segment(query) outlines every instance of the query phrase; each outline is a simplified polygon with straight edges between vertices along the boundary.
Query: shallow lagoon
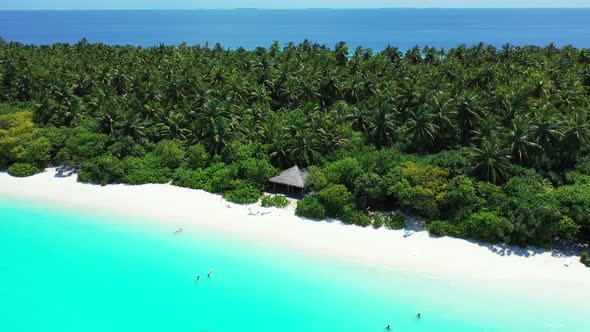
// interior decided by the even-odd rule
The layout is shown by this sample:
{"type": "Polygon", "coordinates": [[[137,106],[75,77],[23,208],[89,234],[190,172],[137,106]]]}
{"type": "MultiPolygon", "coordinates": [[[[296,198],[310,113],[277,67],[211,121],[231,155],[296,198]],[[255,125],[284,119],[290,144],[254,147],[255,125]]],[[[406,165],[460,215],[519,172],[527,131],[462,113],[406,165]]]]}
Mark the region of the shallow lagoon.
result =
{"type": "Polygon", "coordinates": [[[571,304],[542,303],[535,297],[523,297],[507,290],[500,291],[487,285],[450,279],[438,276],[376,270],[361,266],[334,262],[322,257],[310,257],[257,245],[245,239],[234,239],[187,229],[183,234],[174,234],[174,229],[154,223],[66,211],[0,198],[0,330],[61,332],[80,331],[220,331],[382,331],[387,323],[396,331],[584,331],[590,309],[571,304]],[[212,278],[205,276],[210,268],[215,269],[212,278]],[[416,312],[422,312],[423,319],[415,319],[416,312]],[[194,282],[198,274],[202,280],[194,282]]]}

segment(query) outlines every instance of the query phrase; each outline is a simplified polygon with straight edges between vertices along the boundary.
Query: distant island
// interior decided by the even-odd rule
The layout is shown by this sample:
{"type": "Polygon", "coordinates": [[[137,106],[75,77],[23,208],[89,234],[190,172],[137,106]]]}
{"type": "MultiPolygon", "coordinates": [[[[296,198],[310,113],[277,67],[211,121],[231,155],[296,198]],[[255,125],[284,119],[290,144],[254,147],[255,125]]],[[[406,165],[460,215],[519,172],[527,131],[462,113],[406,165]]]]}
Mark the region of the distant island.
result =
{"type": "Polygon", "coordinates": [[[391,45],[378,53],[361,47],[351,50],[342,42],[333,49],[307,41],[282,48],[277,44],[252,50],[180,45],[147,48],[93,44],[83,40],[78,43],[34,46],[0,40],[0,167],[15,176],[32,176],[49,165],[79,166],[78,181],[106,185],[116,183],[134,184],[166,183],[223,194],[227,200],[244,204],[258,201],[272,177],[295,165],[307,170],[306,194],[298,201],[296,214],[313,219],[338,218],[345,222],[365,226],[399,228],[404,221],[386,211],[407,211],[424,219],[431,234],[546,248],[564,243],[587,244],[590,239],[590,50],[571,47],[494,47],[482,44],[471,47],[461,45],[449,50],[417,46],[403,53],[391,45]]]}

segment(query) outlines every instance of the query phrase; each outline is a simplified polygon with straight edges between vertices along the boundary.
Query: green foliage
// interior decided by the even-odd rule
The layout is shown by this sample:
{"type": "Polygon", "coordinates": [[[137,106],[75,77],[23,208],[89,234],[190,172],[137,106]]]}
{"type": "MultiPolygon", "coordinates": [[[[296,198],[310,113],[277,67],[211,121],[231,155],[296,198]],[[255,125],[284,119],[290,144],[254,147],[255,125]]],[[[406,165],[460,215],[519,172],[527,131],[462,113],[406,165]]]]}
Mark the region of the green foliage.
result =
{"type": "MultiPolygon", "coordinates": [[[[336,183],[345,185],[348,188],[352,188],[355,181],[357,177],[361,175],[363,171],[357,159],[352,157],[347,157],[343,159],[327,165],[322,171],[328,183],[336,183]]],[[[313,189],[317,190],[320,188],[315,188],[313,189]]]]}
{"type": "Polygon", "coordinates": [[[127,157],[121,161],[121,166],[123,170],[123,175],[121,182],[134,185],[156,183],[167,183],[171,181],[173,173],[169,168],[162,167],[163,162],[160,158],[153,154],[146,154],[145,156],[140,158],[136,157],[127,157]]]}
{"type": "Polygon", "coordinates": [[[373,218],[373,223],[372,221],[373,227],[377,229],[382,227],[384,224],[384,222],[382,214],[380,212],[376,212],[373,218]]]}
{"type": "Polygon", "coordinates": [[[83,47],[60,44],[44,47],[0,42],[0,170],[22,161],[43,167],[47,164],[85,164],[81,179],[99,183],[164,183],[172,180],[177,185],[243,197],[249,192],[260,191],[275,172],[295,164],[309,168],[308,187],[319,196],[300,201],[304,214],[337,216],[351,223],[366,224],[366,217],[360,210],[370,207],[412,211],[426,218],[433,233],[547,247],[555,236],[580,242],[590,241],[589,185],[590,181],[590,129],[587,56],[574,47],[505,47],[500,50],[488,45],[461,46],[453,49],[415,48],[404,55],[392,48],[375,54],[362,48],[350,55],[346,44],[338,44],[335,50],[311,43],[235,51],[199,46],[123,47],[84,43],[83,47]]]}
{"type": "Polygon", "coordinates": [[[508,220],[502,217],[498,216],[491,212],[483,211],[472,214],[466,221],[465,221],[460,225],[466,233],[466,236],[478,240],[491,243],[504,242],[509,242],[513,226],[508,220]]]}
{"type": "Polygon", "coordinates": [[[160,158],[163,167],[174,169],[178,168],[183,162],[185,157],[185,153],[181,146],[178,142],[169,140],[163,140],[158,143],[154,149],[154,154],[160,158]]]}
{"type": "Polygon", "coordinates": [[[39,173],[39,169],[33,164],[27,163],[15,163],[8,168],[8,174],[15,177],[28,177],[36,174],[39,173]]]}
{"type": "Polygon", "coordinates": [[[1,103],[0,101],[0,116],[3,115],[13,114],[25,111],[27,111],[27,112],[32,109],[30,103],[17,102],[9,103],[1,103]]]}
{"type": "Polygon", "coordinates": [[[65,142],[65,147],[61,150],[66,149],[64,152],[60,151],[71,160],[63,160],[64,163],[68,162],[77,162],[96,157],[104,153],[106,149],[106,144],[108,139],[107,135],[89,132],[85,129],[79,126],[72,135],[65,142]]]}
{"type": "Polygon", "coordinates": [[[117,138],[115,142],[109,145],[106,153],[114,156],[120,159],[130,156],[137,157],[141,157],[145,155],[146,151],[144,147],[137,143],[130,137],[125,136],[123,137],[117,138]]]}
{"type": "Polygon", "coordinates": [[[557,214],[571,218],[577,227],[574,227],[568,223],[565,225],[562,224],[563,220],[559,217],[560,226],[558,227],[562,233],[567,228],[566,234],[560,233],[564,238],[578,238],[584,241],[590,241],[590,186],[585,184],[575,184],[577,185],[562,186],[552,191],[546,196],[548,201],[553,201],[553,210],[557,214]]]}
{"type": "Polygon", "coordinates": [[[290,203],[288,199],[283,195],[276,195],[272,196],[270,195],[266,195],[262,197],[261,201],[261,205],[264,207],[271,207],[286,208],[290,203]]]}
{"type": "Polygon", "coordinates": [[[266,184],[269,179],[279,173],[268,161],[264,159],[259,159],[249,158],[244,160],[243,160],[236,163],[237,169],[237,174],[240,179],[243,179],[258,187],[262,187],[266,184]]]}
{"type": "Polygon", "coordinates": [[[260,144],[245,144],[237,142],[232,142],[224,148],[221,155],[222,159],[225,163],[229,164],[242,161],[249,159],[266,159],[267,157],[264,147],[260,144]]]}
{"type": "Polygon", "coordinates": [[[448,236],[457,236],[459,233],[457,227],[448,221],[444,220],[436,220],[430,222],[426,224],[426,228],[430,234],[441,237],[448,236]]]}
{"type": "Polygon", "coordinates": [[[27,112],[19,112],[5,115],[0,115],[0,168],[5,167],[17,161],[24,160],[24,159],[28,145],[32,142],[36,133],[36,129],[31,119],[31,113],[27,112]]]}
{"type": "Polygon", "coordinates": [[[345,213],[342,216],[342,221],[347,223],[356,225],[364,227],[371,225],[371,219],[367,214],[360,211],[353,210],[349,209],[347,209],[345,213]]]}
{"type": "Polygon", "coordinates": [[[382,178],[378,174],[374,173],[364,173],[357,177],[354,183],[354,191],[357,197],[365,198],[369,201],[381,201],[385,199],[385,191],[382,185],[382,178]]]}
{"type": "Polygon", "coordinates": [[[234,203],[241,204],[249,204],[256,203],[260,197],[261,192],[260,189],[245,182],[240,182],[235,188],[228,191],[224,194],[224,198],[229,201],[234,203]]]}
{"type": "Polygon", "coordinates": [[[340,217],[345,215],[347,211],[354,210],[354,199],[352,195],[344,185],[338,184],[327,187],[318,193],[318,198],[319,200],[325,208],[326,215],[329,217],[340,217]]]}
{"type": "Polygon", "coordinates": [[[183,168],[179,168],[175,171],[174,178],[172,184],[177,186],[195,189],[201,189],[205,190],[209,189],[209,185],[210,175],[207,169],[198,169],[196,170],[183,168]]]}
{"type": "Polygon", "coordinates": [[[235,167],[226,165],[222,163],[219,163],[212,165],[208,171],[210,175],[209,179],[208,184],[210,191],[217,193],[223,193],[227,191],[231,190],[235,188],[235,181],[233,181],[237,179],[237,168],[235,167]]]}
{"type": "Polygon", "coordinates": [[[477,194],[482,200],[481,206],[486,208],[489,211],[499,214],[505,213],[510,210],[511,198],[503,191],[501,187],[495,185],[488,182],[479,182],[476,184],[477,194]]]}
{"type": "Polygon", "coordinates": [[[467,217],[472,213],[484,205],[485,200],[478,196],[475,184],[471,179],[465,176],[457,176],[450,181],[447,187],[447,197],[449,209],[449,214],[456,218],[461,219],[467,217]]]}
{"type": "Polygon", "coordinates": [[[470,157],[472,152],[466,148],[462,148],[457,150],[445,150],[433,155],[428,159],[430,163],[436,166],[446,169],[450,170],[451,175],[467,175],[471,174],[472,168],[470,157]]]}
{"type": "Polygon", "coordinates": [[[211,159],[210,155],[202,144],[197,144],[189,147],[187,153],[187,162],[188,166],[195,169],[204,168],[208,167],[210,163],[211,159]]]}
{"type": "Polygon", "coordinates": [[[589,156],[585,156],[580,158],[577,163],[575,167],[575,170],[580,173],[584,175],[589,175],[590,177],[590,154],[589,156]]]}
{"type": "Polygon", "coordinates": [[[581,263],[588,267],[590,267],[590,254],[587,252],[582,252],[580,259],[581,263]]]}
{"type": "Polygon", "coordinates": [[[310,166],[308,169],[308,175],[306,180],[310,190],[317,191],[321,190],[328,186],[329,182],[321,168],[316,166],[310,166]]]}
{"type": "Polygon", "coordinates": [[[520,196],[527,195],[532,193],[536,193],[536,194],[548,192],[552,189],[551,183],[547,180],[542,177],[539,173],[532,171],[527,171],[522,175],[513,177],[508,181],[504,187],[504,191],[511,196],[520,196]]]}
{"type": "Polygon", "coordinates": [[[423,165],[412,162],[405,162],[400,165],[393,168],[385,175],[383,181],[388,194],[399,200],[401,206],[407,209],[412,209],[421,215],[430,219],[435,219],[439,217],[441,207],[447,205],[447,191],[449,172],[446,170],[435,166],[423,165]]]}
{"type": "Polygon", "coordinates": [[[52,147],[51,143],[48,139],[44,137],[40,137],[29,144],[26,149],[22,160],[35,165],[40,169],[44,169],[50,159],[50,155],[52,147]]]}
{"type": "Polygon", "coordinates": [[[124,174],[124,170],[119,159],[111,155],[101,155],[103,156],[95,157],[83,162],[81,171],[77,178],[79,182],[99,184],[104,186],[105,185],[119,182],[124,174]]]}
{"type": "Polygon", "coordinates": [[[326,211],[324,207],[316,197],[312,196],[305,196],[304,198],[298,201],[295,213],[298,216],[306,218],[315,219],[322,219],[326,218],[326,211]]]}
{"type": "Polygon", "coordinates": [[[581,227],[578,223],[577,225],[572,218],[568,216],[563,216],[555,226],[554,234],[558,235],[562,239],[569,241],[575,241],[578,237],[581,227]]]}
{"type": "Polygon", "coordinates": [[[47,125],[46,127],[40,128],[38,132],[38,136],[46,138],[50,141],[52,146],[51,150],[55,153],[61,150],[65,146],[65,142],[70,135],[73,130],[65,127],[57,128],[51,125],[47,125]]]}
{"type": "Polygon", "coordinates": [[[384,224],[386,228],[396,230],[403,229],[405,226],[405,220],[403,216],[399,214],[389,214],[385,217],[384,222],[384,224]]]}

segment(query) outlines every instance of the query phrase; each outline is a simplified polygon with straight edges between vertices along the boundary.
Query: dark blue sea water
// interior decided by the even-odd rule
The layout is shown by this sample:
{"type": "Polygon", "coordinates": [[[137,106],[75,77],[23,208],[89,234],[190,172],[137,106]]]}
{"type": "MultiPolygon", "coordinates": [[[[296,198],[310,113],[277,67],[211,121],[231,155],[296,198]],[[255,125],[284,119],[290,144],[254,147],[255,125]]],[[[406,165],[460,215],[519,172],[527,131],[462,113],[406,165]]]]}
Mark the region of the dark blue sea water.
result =
{"type": "Polygon", "coordinates": [[[84,37],[93,42],[101,42],[109,44],[128,44],[146,46],[186,43],[190,44],[219,43],[226,47],[252,49],[258,46],[268,46],[274,41],[278,41],[283,45],[289,42],[300,42],[306,39],[333,47],[338,41],[344,41],[354,47],[360,45],[378,50],[383,49],[388,43],[405,50],[415,45],[448,48],[464,43],[469,45],[481,42],[498,46],[508,43],[515,45],[533,44],[542,46],[551,43],[590,48],[590,8],[584,9],[388,9],[342,10],[319,9],[301,10],[249,10],[129,11],[0,11],[0,34],[5,40],[36,44],[47,44],[57,42],[75,43],[84,37]]]}

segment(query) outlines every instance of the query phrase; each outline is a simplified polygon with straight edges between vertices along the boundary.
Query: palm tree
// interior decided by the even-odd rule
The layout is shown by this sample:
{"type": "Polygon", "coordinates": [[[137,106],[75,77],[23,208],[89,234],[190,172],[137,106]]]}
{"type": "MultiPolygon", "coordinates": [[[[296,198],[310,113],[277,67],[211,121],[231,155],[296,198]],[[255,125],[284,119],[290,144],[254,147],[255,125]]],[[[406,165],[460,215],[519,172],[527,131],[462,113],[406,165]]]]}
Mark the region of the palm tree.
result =
{"type": "Polygon", "coordinates": [[[318,147],[317,140],[309,133],[304,131],[295,136],[290,150],[290,154],[291,160],[293,160],[299,165],[304,166],[308,166],[313,164],[318,153],[318,147]]]}
{"type": "Polygon", "coordinates": [[[132,138],[137,142],[141,141],[145,137],[146,121],[140,118],[137,118],[134,113],[129,113],[125,118],[121,126],[121,130],[122,134],[128,136],[132,138]]]}
{"type": "Polygon", "coordinates": [[[483,142],[488,141],[495,139],[499,129],[497,119],[489,117],[491,118],[486,118],[480,121],[479,126],[472,131],[473,137],[473,141],[477,144],[481,145],[483,142]]]}
{"type": "Polygon", "coordinates": [[[588,117],[588,112],[583,110],[578,110],[567,115],[566,120],[566,126],[564,134],[564,139],[565,149],[569,152],[571,156],[577,156],[584,146],[590,145],[590,123],[588,117]]]}
{"type": "Polygon", "coordinates": [[[373,112],[374,116],[370,121],[367,128],[369,136],[378,148],[389,146],[394,141],[397,127],[396,118],[397,110],[394,106],[384,102],[378,103],[373,112]]]}
{"type": "Polygon", "coordinates": [[[434,122],[434,116],[426,109],[421,107],[417,111],[410,114],[410,118],[407,129],[408,136],[411,140],[414,147],[419,151],[424,151],[428,149],[428,147],[432,146],[435,140],[439,127],[434,122]]]}
{"type": "Polygon", "coordinates": [[[433,122],[437,127],[437,130],[440,137],[439,144],[440,146],[445,147],[448,139],[454,137],[454,120],[457,112],[455,111],[454,99],[440,90],[435,96],[431,98],[425,106],[430,114],[432,114],[433,122]]]}
{"type": "Polygon", "coordinates": [[[524,117],[517,117],[511,124],[511,126],[506,136],[506,139],[510,147],[509,149],[514,160],[521,164],[525,164],[529,161],[531,156],[534,152],[538,151],[540,147],[533,138],[533,132],[537,129],[533,123],[524,117]]]}
{"type": "Polygon", "coordinates": [[[552,108],[547,105],[542,105],[544,106],[534,108],[533,111],[535,121],[533,129],[533,134],[535,138],[535,141],[543,150],[550,157],[555,155],[555,148],[558,147],[563,137],[563,128],[565,123],[561,118],[561,113],[555,112],[552,108]]]}
{"type": "Polygon", "coordinates": [[[123,122],[124,118],[121,112],[117,109],[108,107],[101,112],[98,118],[99,127],[98,129],[100,133],[111,134],[115,132],[115,130],[119,129],[123,122]]]}
{"type": "Polygon", "coordinates": [[[352,111],[345,117],[345,121],[349,121],[351,124],[353,130],[359,131],[363,133],[367,133],[371,124],[369,118],[370,112],[364,107],[354,106],[356,107],[352,107],[352,111]]]}
{"type": "Polygon", "coordinates": [[[457,97],[456,101],[457,107],[457,122],[461,133],[461,137],[463,144],[467,143],[470,139],[473,131],[479,123],[480,119],[481,106],[479,104],[478,98],[475,94],[465,93],[457,97]]]}
{"type": "Polygon", "coordinates": [[[507,176],[509,165],[509,154],[507,150],[497,144],[486,141],[480,148],[473,148],[473,152],[472,156],[474,164],[475,164],[474,169],[475,174],[481,179],[496,184],[500,184],[504,182],[507,176]]]}
{"type": "Polygon", "coordinates": [[[34,114],[35,121],[44,125],[47,124],[56,112],[57,106],[52,98],[48,94],[44,94],[41,98],[40,102],[36,106],[34,114]]]}

